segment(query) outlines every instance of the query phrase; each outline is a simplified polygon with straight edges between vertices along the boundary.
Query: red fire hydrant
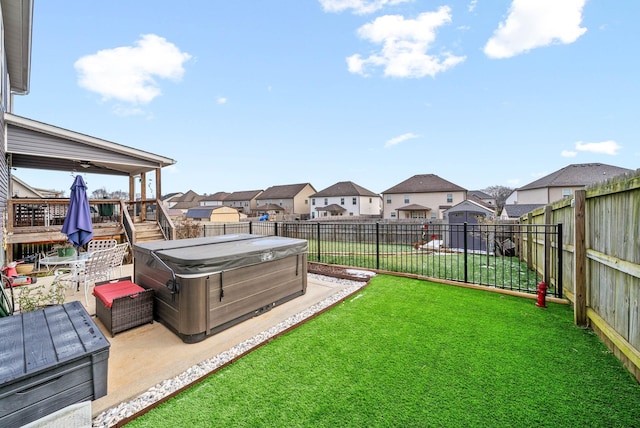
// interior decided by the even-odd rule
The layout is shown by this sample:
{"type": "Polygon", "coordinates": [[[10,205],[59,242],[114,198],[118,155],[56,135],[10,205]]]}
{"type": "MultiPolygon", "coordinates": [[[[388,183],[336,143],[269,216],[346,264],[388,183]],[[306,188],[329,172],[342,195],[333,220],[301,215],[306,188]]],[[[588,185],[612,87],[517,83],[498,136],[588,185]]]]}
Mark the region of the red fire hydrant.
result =
{"type": "Polygon", "coordinates": [[[546,308],[546,292],[548,287],[547,286],[544,281],[541,281],[537,286],[537,299],[536,306],[544,308],[546,308]]]}

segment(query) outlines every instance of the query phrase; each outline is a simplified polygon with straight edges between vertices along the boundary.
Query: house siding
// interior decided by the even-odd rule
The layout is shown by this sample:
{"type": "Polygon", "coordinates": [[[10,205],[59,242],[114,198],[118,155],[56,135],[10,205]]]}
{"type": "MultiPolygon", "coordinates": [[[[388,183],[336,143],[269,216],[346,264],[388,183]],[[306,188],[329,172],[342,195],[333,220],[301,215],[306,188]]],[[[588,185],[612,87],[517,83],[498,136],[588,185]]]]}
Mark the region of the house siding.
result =
{"type": "Polygon", "coordinates": [[[428,215],[430,219],[434,213],[436,219],[443,219],[443,212],[446,208],[451,207],[465,200],[465,191],[451,191],[449,192],[413,193],[393,193],[383,194],[383,203],[384,205],[383,218],[388,219],[400,219],[409,218],[410,212],[397,211],[398,209],[411,204],[421,205],[431,209],[431,211],[428,215]],[[450,202],[447,197],[450,193],[452,197],[450,202]],[[406,195],[409,201],[404,200],[406,195]]]}
{"type": "MultiPolygon", "coordinates": [[[[0,137],[0,165],[2,173],[0,173],[0,218],[2,219],[3,237],[6,232],[5,228],[6,226],[5,222],[7,207],[7,202],[9,195],[9,179],[10,169],[7,163],[5,150],[6,144],[5,136],[6,134],[6,127],[4,119],[4,114],[10,107],[8,103],[9,98],[8,94],[10,85],[8,76],[4,41],[4,23],[2,20],[2,15],[0,12],[0,36],[2,41],[0,44],[0,66],[3,70],[0,70],[0,124],[1,128],[0,137]]],[[[4,251],[0,251],[0,263],[3,267],[5,260],[4,251]]]]}
{"type": "Polygon", "coordinates": [[[310,206],[309,206],[311,218],[316,218],[330,216],[330,213],[323,211],[317,211],[316,208],[319,208],[334,204],[343,207],[346,211],[339,216],[350,216],[373,215],[379,216],[381,212],[381,198],[373,196],[348,196],[344,196],[322,197],[323,196],[310,198],[310,206]],[[353,198],[356,198],[356,205],[353,204],[353,198]],[[325,204],[325,199],[327,199],[327,203],[325,204]],[[344,199],[344,203],[340,202],[344,199]],[[368,200],[371,199],[371,204],[368,200]],[[315,199],[315,205],[313,202],[315,199]]]}

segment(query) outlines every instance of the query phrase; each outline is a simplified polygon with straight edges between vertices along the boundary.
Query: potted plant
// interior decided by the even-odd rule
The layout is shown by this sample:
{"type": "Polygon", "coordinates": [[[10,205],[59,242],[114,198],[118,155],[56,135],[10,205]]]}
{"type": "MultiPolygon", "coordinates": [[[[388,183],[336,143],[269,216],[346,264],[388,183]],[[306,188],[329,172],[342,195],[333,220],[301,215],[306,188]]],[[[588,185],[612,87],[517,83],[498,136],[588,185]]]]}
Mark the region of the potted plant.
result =
{"type": "Polygon", "coordinates": [[[65,299],[65,287],[59,281],[55,280],[48,286],[42,284],[34,287],[26,285],[18,289],[16,295],[16,307],[18,307],[21,312],[28,312],[37,310],[45,307],[64,303],[65,299]]]}
{"type": "Polygon", "coordinates": [[[64,242],[66,243],[59,244],[55,244],[52,249],[56,249],[59,257],[67,257],[72,256],[75,254],[76,250],[71,242],[64,242]]]}

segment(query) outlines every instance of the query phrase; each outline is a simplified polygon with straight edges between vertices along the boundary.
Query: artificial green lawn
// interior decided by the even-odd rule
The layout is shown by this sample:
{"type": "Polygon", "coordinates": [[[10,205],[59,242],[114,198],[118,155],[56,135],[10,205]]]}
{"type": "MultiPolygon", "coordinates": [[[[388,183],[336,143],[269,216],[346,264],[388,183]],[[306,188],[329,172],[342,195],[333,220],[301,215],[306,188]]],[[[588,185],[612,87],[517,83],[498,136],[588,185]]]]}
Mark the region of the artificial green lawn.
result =
{"type": "Polygon", "coordinates": [[[169,427],[184,426],[207,427],[341,427],[345,426],[442,427],[480,426],[497,427],[640,427],[640,386],[591,331],[575,327],[570,306],[552,304],[544,309],[536,307],[533,300],[446,285],[382,275],[373,278],[370,285],[340,305],[255,351],[127,425],[133,427],[169,427]]]}

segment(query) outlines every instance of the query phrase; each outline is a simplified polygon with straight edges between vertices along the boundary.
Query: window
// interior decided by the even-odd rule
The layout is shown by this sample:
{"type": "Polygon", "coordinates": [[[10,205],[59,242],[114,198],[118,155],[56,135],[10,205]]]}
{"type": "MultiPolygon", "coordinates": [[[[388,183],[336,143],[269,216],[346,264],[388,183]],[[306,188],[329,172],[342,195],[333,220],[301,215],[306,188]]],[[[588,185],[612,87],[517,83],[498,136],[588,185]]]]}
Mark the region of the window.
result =
{"type": "Polygon", "coordinates": [[[410,202],[410,200],[409,195],[404,195],[404,202],[405,204],[409,204],[410,202]]]}
{"type": "Polygon", "coordinates": [[[372,201],[372,198],[369,198],[369,202],[371,205],[372,201]]]}
{"type": "Polygon", "coordinates": [[[447,196],[447,203],[452,203],[453,201],[453,195],[450,193],[448,193],[447,196]]]}
{"type": "Polygon", "coordinates": [[[308,201],[306,198],[304,202],[306,206],[307,204],[308,206],[308,201]]]}
{"type": "Polygon", "coordinates": [[[391,204],[392,202],[392,201],[391,197],[387,197],[386,202],[387,204],[391,204]]]}
{"type": "Polygon", "coordinates": [[[397,212],[393,211],[391,213],[391,218],[396,218],[396,213],[397,212]]]}
{"type": "Polygon", "coordinates": [[[341,198],[340,201],[340,205],[344,205],[344,198],[341,198]]]}
{"type": "Polygon", "coordinates": [[[562,189],[562,196],[563,198],[572,196],[572,192],[573,193],[571,189],[562,189]]]}
{"type": "Polygon", "coordinates": [[[328,198],[324,198],[324,204],[325,206],[328,205],[328,198]]]}
{"type": "Polygon", "coordinates": [[[358,198],[354,197],[352,199],[352,205],[356,205],[357,203],[357,199],[358,198]]]}

